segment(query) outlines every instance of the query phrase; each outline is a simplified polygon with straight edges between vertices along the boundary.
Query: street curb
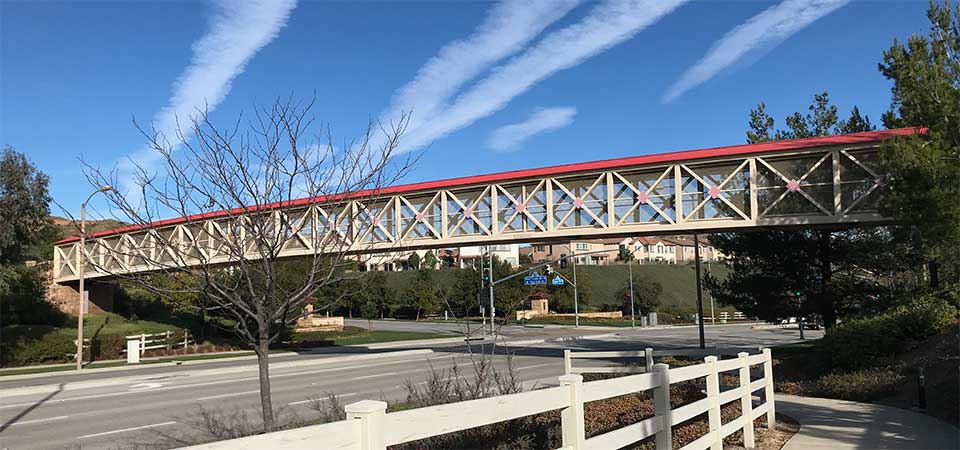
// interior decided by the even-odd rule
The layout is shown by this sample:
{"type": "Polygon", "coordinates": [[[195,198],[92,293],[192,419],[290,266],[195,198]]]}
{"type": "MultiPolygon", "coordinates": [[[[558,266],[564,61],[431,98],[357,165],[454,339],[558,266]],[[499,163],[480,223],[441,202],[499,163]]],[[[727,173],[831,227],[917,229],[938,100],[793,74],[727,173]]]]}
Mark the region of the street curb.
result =
{"type": "MultiPolygon", "coordinates": [[[[239,353],[249,353],[248,349],[243,351],[208,353],[202,355],[227,355],[238,352],[238,356],[227,356],[220,358],[174,360],[151,364],[137,364],[108,367],[100,367],[85,368],[80,371],[61,371],[43,372],[30,374],[4,375],[0,372],[0,382],[61,376],[67,376],[94,373],[103,373],[127,370],[134,370],[165,367],[172,367],[188,365],[196,365],[229,361],[238,361],[256,359],[256,355],[239,355],[239,353]]],[[[270,359],[295,356],[298,352],[290,351],[270,353],[270,359]]],[[[50,366],[28,366],[4,369],[10,371],[30,368],[59,367],[60,365],[50,366]]],[[[150,358],[153,359],[165,359],[174,357],[165,356],[150,358]]],[[[111,360],[104,362],[121,361],[125,360],[111,360]]],[[[140,361],[149,361],[150,359],[144,358],[140,361]]]]}
{"type": "MultiPolygon", "coordinates": [[[[76,390],[149,381],[174,375],[196,377],[210,375],[218,375],[248,371],[255,372],[259,369],[256,365],[245,365],[241,366],[212,369],[208,369],[186,373],[173,372],[149,374],[115,378],[104,380],[93,380],[4,389],[0,390],[0,399],[5,398],[25,395],[51,393],[59,391],[76,390]]],[[[271,369],[292,368],[314,365],[321,365],[339,362],[378,359],[389,357],[406,356],[434,353],[432,349],[414,349],[402,351],[367,354],[337,356],[328,358],[299,361],[282,362],[271,365],[271,369]]]]}

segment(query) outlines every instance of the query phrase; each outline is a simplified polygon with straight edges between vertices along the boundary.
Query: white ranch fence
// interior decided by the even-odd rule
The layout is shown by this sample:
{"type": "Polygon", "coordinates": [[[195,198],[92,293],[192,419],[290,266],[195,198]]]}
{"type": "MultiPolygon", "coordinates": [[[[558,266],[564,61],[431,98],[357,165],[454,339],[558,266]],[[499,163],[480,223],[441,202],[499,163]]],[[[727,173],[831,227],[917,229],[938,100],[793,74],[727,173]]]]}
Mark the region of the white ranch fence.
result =
{"type": "MultiPolygon", "coordinates": [[[[125,336],[126,340],[139,339],[139,352],[141,356],[148,350],[174,347],[173,345],[168,345],[172,336],[174,336],[175,331],[170,330],[159,333],[133,335],[125,336]]],[[[182,334],[183,338],[178,338],[175,347],[177,348],[185,348],[189,345],[194,343],[193,337],[190,335],[189,330],[184,329],[182,334]]],[[[91,338],[84,338],[83,349],[89,349],[91,338]]],[[[126,353],[127,349],[123,348],[120,353],[126,353]]],[[[75,338],[73,343],[76,344],[75,338]]]]}
{"type": "Polygon", "coordinates": [[[355,450],[384,450],[389,446],[555,410],[561,410],[562,450],[594,450],[617,449],[653,436],[658,450],[672,450],[672,427],[705,413],[708,417],[709,433],[684,446],[680,450],[722,450],[722,439],[739,430],[743,431],[745,448],[755,447],[754,420],[765,415],[768,427],[775,427],[775,411],[771,354],[770,349],[763,349],[762,353],[752,356],[743,351],[736,359],[720,360],[715,356],[706,356],[702,364],[671,369],[665,364],[654,364],[652,372],[584,383],[580,374],[563,375],[559,378],[560,386],[520,393],[388,413],[386,401],[363,400],[346,406],[347,420],[189,447],[194,450],[230,449],[235,450],[301,450],[332,449],[355,450]],[[585,438],[584,403],[650,390],[654,393],[655,415],[637,423],[589,438],[585,438]],[[670,406],[670,385],[705,377],[707,397],[675,409],[670,406]],[[740,401],[742,415],[726,424],[721,424],[721,406],[734,401],[740,401]],[[740,383],[738,388],[720,392],[719,375],[729,371],[738,371],[740,383]],[[762,364],[763,378],[750,380],[750,365],[762,364]],[[752,405],[752,393],[763,389],[763,403],[757,406],[752,405]]]}
{"type": "Polygon", "coordinates": [[[602,373],[651,373],[655,357],[672,356],[680,356],[694,358],[700,358],[711,355],[719,357],[726,356],[737,356],[740,352],[755,353],[762,353],[762,347],[746,347],[730,348],[711,347],[703,349],[670,349],[656,350],[649,348],[639,351],[578,351],[564,350],[564,362],[565,374],[602,373]],[[622,358],[643,358],[645,364],[641,366],[634,365],[620,366],[591,366],[573,367],[574,359],[620,359],[622,358]]]}

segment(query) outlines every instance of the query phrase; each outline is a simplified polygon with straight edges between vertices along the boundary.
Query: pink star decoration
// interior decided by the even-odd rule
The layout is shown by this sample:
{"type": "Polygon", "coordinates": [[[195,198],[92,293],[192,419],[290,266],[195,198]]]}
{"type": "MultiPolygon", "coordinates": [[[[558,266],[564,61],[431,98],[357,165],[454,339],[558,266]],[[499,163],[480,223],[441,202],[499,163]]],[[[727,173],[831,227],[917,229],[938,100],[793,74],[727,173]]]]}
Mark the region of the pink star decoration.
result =
{"type": "Polygon", "coordinates": [[[424,214],[422,213],[417,213],[416,216],[416,220],[420,222],[423,222],[424,218],[424,214]]]}
{"type": "Polygon", "coordinates": [[[471,218],[473,214],[473,209],[469,207],[464,210],[464,216],[467,218],[471,218]]]}
{"type": "Polygon", "coordinates": [[[575,198],[573,202],[573,206],[576,208],[580,208],[582,207],[584,202],[583,202],[582,198],[575,198]]]}
{"type": "Polygon", "coordinates": [[[787,184],[787,190],[790,192],[796,192],[800,189],[800,185],[798,181],[796,180],[790,180],[787,184]]]}
{"type": "Polygon", "coordinates": [[[521,203],[516,206],[516,210],[517,212],[521,212],[525,211],[526,206],[522,203],[521,203]]]}
{"type": "Polygon", "coordinates": [[[716,186],[711,186],[708,191],[708,194],[711,199],[715,199],[719,197],[720,195],[720,189],[716,186]]]}
{"type": "Polygon", "coordinates": [[[380,219],[375,217],[374,219],[373,217],[372,224],[375,226],[380,224],[380,219]]]}
{"type": "Polygon", "coordinates": [[[637,195],[637,201],[640,203],[646,203],[649,201],[649,197],[647,193],[643,192],[641,192],[641,193],[637,195]]]}

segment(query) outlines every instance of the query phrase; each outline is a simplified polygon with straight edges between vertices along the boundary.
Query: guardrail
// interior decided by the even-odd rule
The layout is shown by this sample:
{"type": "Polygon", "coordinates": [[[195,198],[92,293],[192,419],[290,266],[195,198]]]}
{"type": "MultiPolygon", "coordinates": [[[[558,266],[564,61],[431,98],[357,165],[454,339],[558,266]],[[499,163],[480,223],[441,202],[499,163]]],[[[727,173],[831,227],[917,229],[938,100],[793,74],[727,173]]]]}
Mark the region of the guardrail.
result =
{"type": "Polygon", "coordinates": [[[194,450],[212,450],[216,449],[249,450],[268,448],[275,450],[339,449],[362,450],[384,450],[389,446],[555,410],[561,410],[562,450],[617,449],[653,436],[658,450],[672,450],[672,427],[704,413],[708,414],[709,432],[679,450],[721,449],[723,438],[739,430],[743,431],[744,447],[755,447],[754,420],[765,415],[768,427],[775,427],[775,410],[771,351],[764,348],[761,354],[751,355],[742,351],[736,359],[720,360],[715,356],[707,356],[702,364],[671,369],[665,364],[654,364],[652,372],[584,383],[580,374],[563,375],[559,378],[560,386],[532,391],[389,413],[386,402],[365,400],[346,405],[347,420],[189,447],[194,450]],[[631,425],[589,438],[585,438],[584,403],[650,390],[654,392],[655,415],[631,425]],[[706,378],[706,398],[675,408],[670,405],[670,385],[698,378],[706,378]],[[726,424],[721,424],[721,406],[740,400],[742,415],[726,424]],[[729,371],[739,371],[739,387],[721,393],[719,375],[729,371]],[[750,365],[763,365],[763,378],[750,380],[750,365]],[[752,393],[763,389],[764,403],[753,407],[752,393]]]}
{"type": "Polygon", "coordinates": [[[565,374],[602,373],[651,373],[655,357],[672,356],[682,356],[694,358],[700,358],[711,355],[719,357],[726,356],[737,356],[740,352],[757,353],[762,351],[762,347],[710,347],[703,349],[672,349],[656,350],[649,348],[639,351],[593,351],[577,352],[569,350],[564,350],[564,362],[565,374]],[[595,366],[573,367],[573,359],[613,359],[615,358],[644,358],[645,362],[644,366],[611,366],[601,367],[595,366]]]}

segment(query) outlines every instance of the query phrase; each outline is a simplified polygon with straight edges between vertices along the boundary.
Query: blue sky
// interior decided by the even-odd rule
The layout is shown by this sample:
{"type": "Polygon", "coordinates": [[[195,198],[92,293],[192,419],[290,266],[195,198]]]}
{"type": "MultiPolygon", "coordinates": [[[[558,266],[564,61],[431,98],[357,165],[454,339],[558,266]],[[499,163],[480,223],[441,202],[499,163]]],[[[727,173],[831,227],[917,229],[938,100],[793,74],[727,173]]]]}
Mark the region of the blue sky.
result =
{"type": "Polygon", "coordinates": [[[415,103],[419,123],[407,142],[411,150],[426,150],[408,182],[589,160],[742,143],[749,110],[762,99],[776,118],[807,107],[814,92],[828,90],[844,114],[856,104],[876,122],[889,105],[889,84],[877,71],[877,63],[894,38],[926,31],[926,2],[816,0],[679,2],[673,10],[664,2],[574,1],[549,5],[472,2],[333,2],[285,0],[260,4],[217,2],[1,2],[0,7],[0,143],[15,146],[51,177],[51,194],[62,205],[78,205],[90,190],[79,167],[78,157],[108,169],[139,153],[145,142],[131,124],[132,116],[145,123],[163,118],[162,111],[205,98],[216,106],[215,117],[228,118],[278,95],[318,96],[317,117],[330,126],[338,140],[357,136],[370,118],[384,117],[415,103]],[[227,36],[225,47],[198,53],[196,44],[212,37],[227,36]],[[172,101],[190,73],[196,82],[183,102],[172,101]],[[431,82],[416,84],[414,80],[440,54],[431,82]],[[485,38],[484,44],[458,53],[455,40],[485,38]],[[418,117],[431,99],[438,102],[433,115],[418,117]]]}

